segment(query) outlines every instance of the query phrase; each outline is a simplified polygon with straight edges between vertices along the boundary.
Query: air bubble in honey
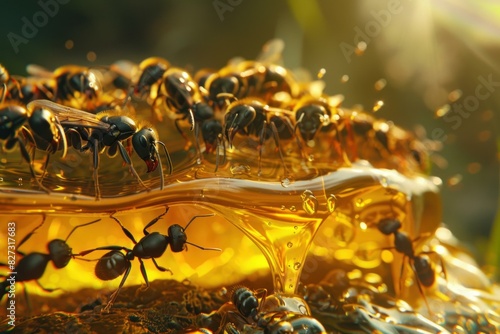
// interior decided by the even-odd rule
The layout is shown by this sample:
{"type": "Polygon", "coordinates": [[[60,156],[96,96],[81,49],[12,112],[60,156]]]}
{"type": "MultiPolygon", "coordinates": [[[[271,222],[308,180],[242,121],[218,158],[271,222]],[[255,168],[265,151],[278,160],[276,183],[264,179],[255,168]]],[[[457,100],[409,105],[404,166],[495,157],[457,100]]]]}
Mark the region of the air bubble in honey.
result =
{"type": "Polygon", "coordinates": [[[292,242],[288,242],[287,245],[288,248],[292,248],[293,247],[293,243],[292,242]]]}
{"type": "Polygon", "coordinates": [[[295,263],[293,268],[296,270],[299,270],[301,266],[301,263],[299,262],[297,262],[295,263]]]}
{"type": "Polygon", "coordinates": [[[303,203],[303,208],[304,210],[307,214],[311,215],[315,214],[318,206],[318,201],[311,191],[307,190],[305,190],[301,196],[303,203]]]}
{"type": "Polygon", "coordinates": [[[281,183],[282,187],[286,188],[290,186],[291,184],[291,182],[289,178],[285,178],[281,180],[281,183]]]}
{"type": "Polygon", "coordinates": [[[330,194],[327,200],[327,204],[328,210],[331,214],[332,213],[334,212],[336,207],[337,199],[334,194],[330,194]]]}

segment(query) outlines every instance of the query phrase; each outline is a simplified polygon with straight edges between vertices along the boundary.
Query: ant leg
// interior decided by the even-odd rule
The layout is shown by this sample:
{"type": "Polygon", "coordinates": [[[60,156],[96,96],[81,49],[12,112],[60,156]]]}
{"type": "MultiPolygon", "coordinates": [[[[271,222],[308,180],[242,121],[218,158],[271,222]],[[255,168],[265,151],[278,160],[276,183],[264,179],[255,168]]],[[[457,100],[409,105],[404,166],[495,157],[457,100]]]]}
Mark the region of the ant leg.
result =
{"type": "Polygon", "coordinates": [[[25,254],[17,250],[19,248],[38,230],[44,223],[46,219],[46,215],[44,213],[43,215],[42,222],[37,226],[20,241],[16,248],[16,252],[21,255],[24,256],[25,256],[25,254]]]}
{"type": "Polygon", "coordinates": [[[143,277],[146,283],[146,287],[142,288],[142,290],[144,290],[148,289],[150,285],[149,282],[147,275],[146,269],[143,260],[140,258],[138,258],[138,259],[140,263],[140,269],[143,277]]]}
{"type": "Polygon", "coordinates": [[[133,166],[132,162],[129,155],[126,150],[122,143],[119,141],[117,142],[119,150],[123,160],[127,164],[134,175],[142,186],[148,191],[150,190],[144,183],[138,174],[133,166]]]}
{"type": "Polygon", "coordinates": [[[23,157],[28,163],[30,171],[31,174],[35,181],[39,187],[41,189],[47,193],[48,195],[50,192],[50,190],[46,188],[46,187],[42,185],[36,176],[29,154],[23,142],[19,139],[17,139],[17,140],[19,144],[20,150],[23,157]]]}
{"type": "Polygon", "coordinates": [[[417,284],[419,291],[423,298],[427,308],[429,315],[433,315],[433,313],[431,310],[426,297],[419,279],[418,278],[417,272],[414,267],[413,265],[411,266],[415,276],[415,280],[417,281],[417,284]]]}
{"type": "MultiPolygon", "coordinates": [[[[403,289],[403,277],[406,260],[406,256],[403,257],[403,262],[401,268],[399,282],[399,293],[401,296],[403,289]]],[[[417,279],[417,276],[415,276],[415,279],[417,279]]]]}
{"type": "Polygon", "coordinates": [[[261,169],[262,155],[263,146],[265,138],[265,132],[267,127],[267,123],[265,120],[259,137],[259,148],[258,167],[258,176],[260,176],[262,171],[261,169]]]}
{"type": "Polygon", "coordinates": [[[146,225],[143,230],[144,235],[146,236],[150,233],[146,230],[150,227],[157,223],[159,219],[163,217],[169,210],[169,207],[166,207],[164,212],[155,218],[146,225]]]}
{"type": "Polygon", "coordinates": [[[280,156],[281,161],[282,161],[285,174],[286,178],[287,177],[290,175],[287,167],[282,153],[281,148],[279,141],[279,137],[277,129],[275,124],[273,123],[275,122],[271,122],[271,127],[275,141],[276,146],[280,156]]]}
{"type": "Polygon", "coordinates": [[[158,265],[155,259],[156,258],[151,258],[154,264],[158,270],[162,272],[166,272],[166,271],[170,272],[171,275],[173,275],[173,273],[170,269],[166,268],[163,267],[158,265]]]}
{"type": "Polygon", "coordinates": [[[181,118],[177,118],[174,122],[175,126],[178,131],[182,136],[185,139],[186,143],[184,149],[184,150],[188,150],[192,145],[192,142],[181,128],[179,124],[180,121],[184,119],[181,118]]]}
{"type": "Polygon", "coordinates": [[[64,290],[60,288],[55,288],[51,289],[49,288],[45,288],[43,285],[42,287],[41,283],[37,280],[35,281],[40,288],[46,292],[50,292],[49,293],[59,290],[64,290]]]}
{"type": "MultiPolygon", "coordinates": [[[[106,246],[104,247],[98,247],[96,248],[83,251],[80,252],[76,254],[72,254],[72,256],[73,258],[77,256],[84,256],[95,251],[102,250],[114,250],[119,251],[123,250],[127,252],[130,252],[131,250],[125,247],[119,246],[106,246]]],[[[87,261],[88,260],[82,259],[83,260],[87,261]]],[[[90,260],[88,261],[92,261],[94,260],[90,260]]]]}
{"type": "Polygon", "coordinates": [[[99,151],[98,140],[94,138],[92,146],[93,152],[93,175],[95,187],[95,192],[96,200],[99,200],[101,196],[100,191],[98,174],[99,162],[99,151]]]}
{"type": "Polygon", "coordinates": [[[128,265],[123,277],[121,281],[119,286],[115,292],[111,295],[109,300],[107,304],[103,310],[101,311],[104,313],[109,313],[110,308],[111,308],[115,301],[129,274],[131,270],[131,265],[129,262],[128,265]]]}
{"type": "Polygon", "coordinates": [[[261,288],[257,290],[256,289],[255,294],[256,298],[260,299],[259,305],[258,308],[258,313],[261,310],[267,296],[267,289],[263,288],[261,288]]]}
{"type": "Polygon", "coordinates": [[[135,244],[137,244],[137,242],[131,232],[125,227],[123,225],[118,219],[119,218],[114,217],[114,214],[110,215],[110,218],[114,219],[120,226],[125,235],[135,244]]]}
{"type": "Polygon", "coordinates": [[[25,283],[24,285],[23,283],[23,291],[25,300],[27,305],[28,311],[28,315],[32,315],[31,314],[33,310],[33,309],[32,305],[31,300],[29,297],[28,290],[25,283]]]}
{"type": "Polygon", "coordinates": [[[199,156],[200,164],[203,160],[203,154],[202,154],[200,145],[199,140],[199,125],[197,122],[194,126],[195,145],[195,148],[199,156]]]}
{"type": "Polygon", "coordinates": [[[214,172],[218,172],[217,171],[220,163],[225,164],[226,160],[226,151],[225,142],[223,137],[222,134],[219,134],[217,139],[216,156],[216,166],[214,172]],[[222,161],[220,161],[220,156],[221,154],[223,156],[222,161]],[[222,154],[220,152],[222,149],[222,154]]]}

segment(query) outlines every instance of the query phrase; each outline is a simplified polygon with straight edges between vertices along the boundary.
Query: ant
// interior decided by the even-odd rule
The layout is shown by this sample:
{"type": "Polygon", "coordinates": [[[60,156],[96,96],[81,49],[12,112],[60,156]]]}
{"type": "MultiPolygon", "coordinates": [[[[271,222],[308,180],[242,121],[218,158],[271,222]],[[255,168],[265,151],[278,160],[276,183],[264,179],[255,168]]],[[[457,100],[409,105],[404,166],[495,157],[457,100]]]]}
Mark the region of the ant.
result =
{"type": "MultiPolygon", "coordinates": [[[[31,174],[39,188],[50,194],[50,191],[43,186],[36,176],[32,163],[35,157],[31,158],[19,132],[22,132],[25,139],[36,147],[44,150],[52,154],[56,152],[58,149],[62,149],[62,158],[66,156],[67,145],[65,133],[63,128],[54,114],[49,110],[45,108],[38,108],[29,104],[26,108],[19,105],[11,104],[0,105],[0,139],[5,140],[4,147],[8,150],[12,149],[17,142],[19,145],[21,154],[29,166],[31,174]],[[25,126],[25,122],[29,124],[30,130],[25,126]]],[[[48,164],[49,154],[45,163],[45,168],[48,164]]]]}
{"type": "Polygon", "coordinates": [[[315,319],[307,315],[308,312],[303,303],[297,305],[296,301],[287,303],[287,299],[276,295],[267,296],[267,289],[260,289],[253,291],[246,287],[236,287],[233,291],[231,297],[231,301],[225,304],[218,310],[208,315],[202,314],[199,322],[210,327],[218,326],[217,333],[223,331],[230,333],[239,334],[238,328],[242,329],[244,333],[261,333],[261,332],[274,334],[298,332],[302,329],[307,328],[310,333],[326,333],[324,327],[315,319]]]}
{"type": "MultiPolygon", "coordinates": [[[[241,100],[236,100],[228,105],[224,119],[224,126],[223,128],[224,134],[228,141],[230,147],[233,147],[233,140],[236,134],[238,134],[249,137],[257,138],[259,147],[258,174],[261,174],[261,167],[262,153],[265,141],[273,137],[278,152],[286,174],[290,174],[285,162],[280,143],[280,139],[287,140],[294,138],[294,127],[289,117],[290,111],[271,107],[263,101],[253,98],[246,98],[241,100]]],[[[300,150],[301,148],[300,142],[296,141],[300,150]]],[[[227,94],[219,94],[221,96],[227,94]]]]}
{"type": "MultiPolygon", "coordinates": [[[[38,280],[42,277],[49,262],[52,262],[55,268],[60,269],[66,267],[73,256],[72,252],[72,248],[68,245],[67,241],[76,229],[93,224],[100,221],[101,219],[78,225],[73,228],[64,240],[60,239],[55,239],[48,242],[47,247],[48,253],[34,252],[26,254],[18,250],[42,226],[46,220],[46,216],[44,215],[41,223],[23,238],[17,246],[16,253],[23,256],[15,266],[10,266],[10,260],[8,266],[11,270],[12,277],[15,277],[15,282],[18,283],[35,280],[39,287],[46,292],[52,292],[58,289],[51,289],[43,287],[38,280]]],[[[10,291],[9,288],[11,279],[9,278],[0,283],[0,301],[4,295],[10,291]]],[[[26,288],[25,290],[26,300],[28,301],[26,288]]]]}
{"type": "MultiPolygon", "coordinates": [[[[408,258],[417,280],[418,289],[423,297],[427,307],[430,313],[429,306],[423,290],[422,285],[426,287],[430,287],[435,283],[436,273],[426,254],[435,254],[435,251],[421,252],[416,254],[412,244],[425,235],[421,235],[411,241],[407,233],[400,231],[402,224],[399,220],[391,218],[386,218],[379,221],[377,225],[378,230],[385,235],[394,234],[394,247],[384,248],[387,249],[396,249],[396,251],[403,254],[405,258],[408,258]]],[[[403,276],[404,268],[404,263],[402,264],[400,275],[400,292],[401,290],[401,280],[403,276]]],[[[446,278],[445,266],[441,258],[441,265],[444,274],[446,278]]]]}
{"type": "Polygon", "coordinates": [[[134,248],[129,248],[122,246],[109,246],[99,247],[83,251],[74,256],[84,256],[97,250],[108,250],[110,251],[99,259],[95,268],[95,273],[98,278],[102,280],[111,280],[116,278],[123,274],[124,275],[117,290],[111,295],[109,300],[102,312],[108,312],[112,306],[127,278],[131,269],[131,262],[136,258],[139,260],[141,273],[146,283],[145,289],[149,288],[149,282],[143,260],[148,259],[152,260],[156,268],[162,272],[168,271],[172,274],[171,270],[158,265],[155,259],[161,257],[169,245],[172,252],[180,252],[187,249],[186,245],[188,244],[204,250],[222,251],[218,248],[207,248],[188,242],[185,231],[196,218],[213,216],[213,214],[199,215],[192,217],[185,227],[175,224],[169,226],[167,236],[157,232],[149,232],[146,230],[155,224],[168,212],[169,208],[167,207],[164,212],[148,223],[143,230],[144,236],[137,242],[132,234],[120,221],[120,220],[113,215],[109,216],[118,223],[124,233],[134,244],[134,248]]]}
{"type": "Polygon", "coordinates": [[[22,93],[20,87],[19,81],[11,75],[10,74],[8,70],[2,65],[0,63],[0,85],[2,85],[2,94],[0,99],[0,103],[4,103],[7,92],[8,94],[8,89],[7,84],[10,82],[14,83],[17,87],[20,93],[19,93],[21,98],[22,97],[22,93]]]}
{"type": "Polygon", "coordinates": [[[131,139],[134,150],[140,158],[144,160],[148,168],[148,172],[154,171],[159,164],[160,168],[161,190],[164,185],[164,179],[160,155],[156,146],[158,144],[163,147],[169,166],[169,174],[173,168],[171,159],[167,149],[163,142],[159,141],[155,132],[152,128],[143,127],[140,131],[135,121],[131,117],[120,115],[109,115],[105,113],[97,115],[91,114],[84,111],[52,102],[48,100],[36,100],[29,103],[27,107],[40,109],[49,111],[57,116],[59,123],[66,129],[65,134],[71,138],[72,147],[79,148],[81,152],[90,150],[93,154],[93,163],[96,200],[100,199],[100,192],[98,175],[99,161],[99,155],[102,149],[107,146],[109,155],[114,156],[119,152],[123,160],[129,167],[131,171],[142,186],[149,190],[142,180],[133,166],[130,156],[121,141],[131,139]],[[83,140],[87,141],[85,145],[80,145],[83,140]]]}

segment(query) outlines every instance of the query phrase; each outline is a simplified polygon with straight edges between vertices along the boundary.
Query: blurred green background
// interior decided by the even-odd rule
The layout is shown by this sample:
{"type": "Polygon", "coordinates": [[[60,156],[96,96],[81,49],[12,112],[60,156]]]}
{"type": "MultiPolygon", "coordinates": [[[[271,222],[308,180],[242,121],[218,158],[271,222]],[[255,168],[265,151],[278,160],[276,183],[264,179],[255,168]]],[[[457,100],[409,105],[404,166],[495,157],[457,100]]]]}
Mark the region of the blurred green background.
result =
{"type": "Polygon", "coordinates": [[[105,65],[123,58],[136,62],[150,56],[162,56],[175,65],[196,70],[204,67],[221,68],[231,57],[240,56],[251,59],[258,55],[263,44],[276,36],[285,41],[284,62],[288,68],[306,68],[314,77],[321,68],[325,68],[326,93],[345,95],[344,106],[362,105],[369,111],[378,100],[384,100],[384,105],[377,113],[378,117],[392,120],[397,124],[410,129],[420,124],[427,132],[427,137],[443,141],[443,148],[435,158],[439,166],[433,165],[432,174],[443,179],[444,221],[482,263],[498,204],[499,176],[497,141],[499,136],[500,76],[500,6],[496,1],[438,0],[395,0],[321,1],[279,0],[271,1],[241,0],[177,1],[169,0],[140,2],[63,0],[19,1],[3,0],[0,15],[0,61],[11,73],[25,75],[25,65],[35,63],[51,69],[70,63],[90,66],[105,65]],[[436,118],[436,111],[447,103],[452,108],[446,117],[436,118]],[[482,98],[475,98],[482,79],[492,82],[488,87],[481,88],[482,98]],[[387,81],[386,87],[378,92],[373,85],[382,77],[387,81]],[[467,102],[470,110],[461,115],[454,109],[467,102]],[[27,22],[39,24],[34,32],[25,27],[27,22]],[[70,50],[64,46],[69,39],[74,45],[70,50]],[[40,14],[46,8],[54,15],[40,14]],[[345,75],[350,77],[346,83],[340,79],[345,75]],[[360,55],[353,54],[357,45],[360,55]],[[88,55],[95,52],[95,59],[88,55]]]}

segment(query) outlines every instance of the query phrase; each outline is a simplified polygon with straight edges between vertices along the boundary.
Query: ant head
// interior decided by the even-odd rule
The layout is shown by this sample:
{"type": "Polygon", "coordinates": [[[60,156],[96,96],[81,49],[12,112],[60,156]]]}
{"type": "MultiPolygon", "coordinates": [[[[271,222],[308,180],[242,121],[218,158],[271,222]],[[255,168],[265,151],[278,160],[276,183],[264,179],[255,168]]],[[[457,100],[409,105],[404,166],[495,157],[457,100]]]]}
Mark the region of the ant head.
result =
{"type": "Polygon", "coordinates": [[[300,134],[305,141],[309,141],[313,139],[317,132],[322,126],[323,124],[322,120],[327,113],[324,107],[316,104],[311,104],[303,106],[296,111],[296,119],[297,121],[296,126],[298,127],[300,134]]]}
{"type": "Polygon", "coordinates": [[[394,233],[400,229],[402,225],[400,221],[398,219],[391,218],[387,218],[380,220],[376,227],[380,230],[379,231],[386,235],[390,235],[390,234],[394,233]]]}
{"type": "Polygon", "coordinates": [[[221,122],[215,119],[211,119],[202,123],[201,130],[202,136],[206,146],[207,153],[210,153],[214,151],[217,145],[219,136],[222,132],[222,127],[221,122]]]}
{"type": "Polygon", "coordinates": [[[159,163],[155,148],[157,137],[154,130],[151,128],[143,128],[134,134],[132,138],[132,142],[134,150],[140,158],[144,160],[148,168],[148,172],[154,171],[157,167],[159,163]]]}
{"type": "Polygon", "coordinates": [[[177,224],[173,224],[175,225],[171,225],[168,229],[168,233],[170,240],[170,245],[172,252],[180,252],[184,250],[187,242],[187,236],[184,228],[177,224]]]}
{"type": "Polygon", "coordinates": [[[195,105],[194,113],[194,117],[199,120],[207,120],[213,117],[214,116],[214,112],[212,107],[205,103],[204,102],[200,102],[195,105]]]}
{"type": "Polygon", "coordinates": [[[55,267],[59,269],[64,267],[68,264],[72,257],[72,250],[69,246],[64,240],[58,239],[54,239],[48,243],[48,248],[49,254],[53,262],[55,267]]]}

